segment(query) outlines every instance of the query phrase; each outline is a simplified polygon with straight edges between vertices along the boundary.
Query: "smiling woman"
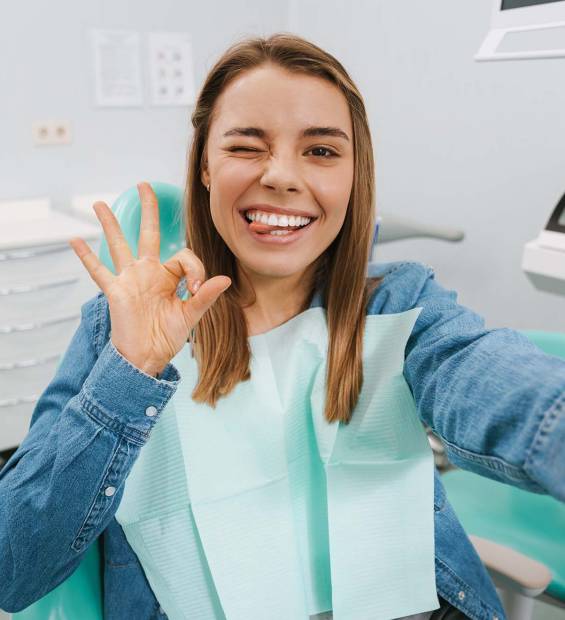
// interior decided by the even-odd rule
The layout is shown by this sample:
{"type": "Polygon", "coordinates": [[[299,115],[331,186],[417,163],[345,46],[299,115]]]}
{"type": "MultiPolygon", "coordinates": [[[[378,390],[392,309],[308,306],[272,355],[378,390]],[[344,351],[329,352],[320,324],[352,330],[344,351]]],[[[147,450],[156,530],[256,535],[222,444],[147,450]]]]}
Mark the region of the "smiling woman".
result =
{"type": "Polygon", "coordinates": [[[373,152],[363,99],[341,64],[325,51],[298,37],[281,34],[267,40],[253,39],[232,46],[213,67],[202,88],[192,116],[194,132],[187,183],[187,244],[202,260],[211,275],[228,274],[233,284],[195,327],[195,347],[202,371],[192,398],[212,404],[249,376],[248,336],[266,332],[308,308],[315,290],[321,290],[328,309],[329,353],[327,419],[347,421],[357,400],[362,380],[361,358],[363,323],[367,302],[379,281],[366,276],[375,222],[373,152]]]}

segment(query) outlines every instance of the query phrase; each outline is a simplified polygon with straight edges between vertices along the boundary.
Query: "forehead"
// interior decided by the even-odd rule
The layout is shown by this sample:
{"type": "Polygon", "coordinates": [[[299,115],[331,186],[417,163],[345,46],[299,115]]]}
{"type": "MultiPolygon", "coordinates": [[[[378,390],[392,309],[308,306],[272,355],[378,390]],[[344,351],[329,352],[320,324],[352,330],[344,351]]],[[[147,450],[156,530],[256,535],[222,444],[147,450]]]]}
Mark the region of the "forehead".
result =
{"type": "Polygon", "coordinates": [[[342,129],[352,136],[352,128],[349,107],[344,95],[334,84],[322,78],[301,73],[293,73],[283,68],[271,65],[263,66],[247,71],[229,84],[216,101],[210,133],[220,134],[234,126],[257,126],[273,133],[296,130],[297,132],[307,126],[334,126],[342,129]]]}

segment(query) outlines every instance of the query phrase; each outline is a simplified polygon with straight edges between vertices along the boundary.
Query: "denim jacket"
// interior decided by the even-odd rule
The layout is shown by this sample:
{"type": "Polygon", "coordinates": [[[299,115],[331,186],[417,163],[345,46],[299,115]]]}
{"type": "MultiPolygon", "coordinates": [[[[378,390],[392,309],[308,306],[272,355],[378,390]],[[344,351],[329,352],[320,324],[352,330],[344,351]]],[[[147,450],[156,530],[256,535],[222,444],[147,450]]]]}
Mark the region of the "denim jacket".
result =
{"type": "MultiPolygon", "coordinates": [[[[35,406],[28,435],[0,472],[0,608],[10,612],[20,611],[56,587],[77,568],[90,544],[99,544],[103,560],[104,617],[108,620],[165,618],[139,562],[114,516],[124,490],[124,483],[140,451],[181,379],[175,367],[169,363],[158,380],[142,372],[121,356],[110,340],[110,317],[106,298],[100,293],[82,306],[82,319],[55,375],[35,406]]],[[[444,441],[450,460],[457,466],[533,492],[549,494],[565,502],[564,452],[565,444],[565,361],[545,354],[517,331],[509,329],[486,329],[482,317],[457,303],[457,293],[440,287],[431,268],[416,262],[369,263],[367,275],[385,277],[368,303],[367,314],[399,313],[415,307],[423,307],[406,347],[404,373],[414,397],[420,418],[444,441]]],[[[434,496],[436,586],[439,594],[474,620],[502,620],[506,616],[491,580],[447,499],[436,470],[434,496]]],[[[317,291],[310,306],[322,305],[317,291]]]]}

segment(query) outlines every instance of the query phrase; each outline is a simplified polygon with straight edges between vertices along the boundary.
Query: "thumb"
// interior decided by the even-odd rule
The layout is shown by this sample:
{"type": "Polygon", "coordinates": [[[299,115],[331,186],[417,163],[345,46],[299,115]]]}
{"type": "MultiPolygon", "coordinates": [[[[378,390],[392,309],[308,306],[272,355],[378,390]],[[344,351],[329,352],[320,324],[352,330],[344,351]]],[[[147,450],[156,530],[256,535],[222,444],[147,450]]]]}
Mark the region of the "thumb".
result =
{"type": "Polygon", "coordinates": [[[219,297],[231,284],[231,279],[227,276],[214,276],[203,283],[193,295],[186,300],[182,302],[184,314],[189,329],[192,329],[198,322],[204,314],[216,301],[219,297]]]}

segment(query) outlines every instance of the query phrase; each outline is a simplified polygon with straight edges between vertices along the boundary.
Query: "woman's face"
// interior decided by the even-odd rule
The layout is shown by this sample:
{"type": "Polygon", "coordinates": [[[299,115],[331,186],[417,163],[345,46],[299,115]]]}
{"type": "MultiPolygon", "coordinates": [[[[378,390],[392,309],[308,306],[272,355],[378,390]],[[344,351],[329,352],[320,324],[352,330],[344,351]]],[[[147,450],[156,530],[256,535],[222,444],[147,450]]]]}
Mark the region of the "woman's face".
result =
{"type": "Polygon", "coordinates": [[[301,273],[318,258],[337,236],[344,220],[352,187],[354,167],[352,124],[347,100],[337,87],[322,78],[293,73],[271,64],[265,64],[242,75],[230,83],[217,100],[207,142],[201,182],[210,186],[210,208],[214,225],[245,271],[268,277],[283,277],[301,273]],[[288,217],[276,220],[276,227],[285,226],[287,230],[297,230],[296,213],[314,219],[300,231],[284,235],[260,234],[274,227],[272,216],[274,212],[288,217]],[[245,213],[259,213],[252,225],[245,217],[245,213]],[[268,217],[272,218],[266,225],[262,221],[268,217]]]}

